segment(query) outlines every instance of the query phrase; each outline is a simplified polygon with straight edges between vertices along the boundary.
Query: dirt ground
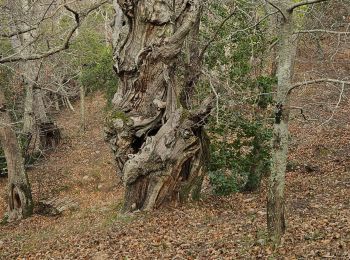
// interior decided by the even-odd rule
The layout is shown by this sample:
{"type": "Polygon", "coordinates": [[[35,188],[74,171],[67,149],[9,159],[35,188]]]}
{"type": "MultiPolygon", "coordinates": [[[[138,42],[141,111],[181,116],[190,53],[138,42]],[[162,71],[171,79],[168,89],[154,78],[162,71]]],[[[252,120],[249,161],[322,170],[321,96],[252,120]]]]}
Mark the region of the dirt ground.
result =
{"type": "MultiPolygon", "coordinates": [[[[350,133],[349,104],[344,104],[337,114],[335,120],[343,120],[344,124],[336,128],[332,125],[319,128],[296,119],[291,126],[291,137],[292,142],[290,159],[295,165],[287,175],[286,199],[287,217],[287,230],[282,246],[274,250],[266,242],[266,212],[265,183],[259,192],[250,194],[236,194],[221,198],[206,194],[201,201],[181,206],[164,208],[158,211],[150,213],[121,214],[119,210],[122,202],[123,190],[116,177],[112,162],[112,156],[107,145],[103,139],[103,118],[105,101],[102,95],[98,94],[87,99],[87,130],[84,134],[80,129],[78,109],[74,112],[68,110],[57,117],[58,123],[63,129],[63,142],[57,150],[51,152],[29,172],[35,201],[55,196],[73,199],[80,206],[57,217],[36,215],[23,221],[0,226],[0,259],[175,259],[319,259],[323,258],[342,259],[350,259],[350,133]]],[[[3,179],[0,184],[1,193],[0,210],[2,215],[7,207],[4,199],[7,185],[3,179]]]]}

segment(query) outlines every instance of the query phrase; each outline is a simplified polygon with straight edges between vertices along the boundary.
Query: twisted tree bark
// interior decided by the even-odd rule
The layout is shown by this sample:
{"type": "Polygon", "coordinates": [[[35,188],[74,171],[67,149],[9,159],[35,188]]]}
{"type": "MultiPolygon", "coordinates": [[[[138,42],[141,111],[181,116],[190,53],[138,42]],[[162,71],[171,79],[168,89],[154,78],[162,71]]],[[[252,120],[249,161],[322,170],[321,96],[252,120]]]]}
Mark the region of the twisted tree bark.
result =
{"type": "MultiPolygon", "coordinates": [[[[199,19],[201,7],[201,1],[197,0],[119,0],[114,2],[116,14],[114,25],[114,46],[115,70],[120,79],[119,89],[113,100],[114,110],[108,121],[107,138],[114,152],[118,172],[126,187],[124,211],[147,210],[157,208],[166,203],[183,201],[197,195],[202,183],[204,159],[207,151],[207,141],[203,127],[211,108],[209,99],[199,108],[191,110],[188,98],[185,105],[183,91],[187,91],[194,87],[194,81],[189,79],[190,75],[183,70],[184,62],[188,65],[195,60],[192,56],[186,60],[182,52],[183,45],[186,39],[199,25],[199,19]]],[[[192,64],[189,68],[194,68],[197,64],[192,64]]]]}

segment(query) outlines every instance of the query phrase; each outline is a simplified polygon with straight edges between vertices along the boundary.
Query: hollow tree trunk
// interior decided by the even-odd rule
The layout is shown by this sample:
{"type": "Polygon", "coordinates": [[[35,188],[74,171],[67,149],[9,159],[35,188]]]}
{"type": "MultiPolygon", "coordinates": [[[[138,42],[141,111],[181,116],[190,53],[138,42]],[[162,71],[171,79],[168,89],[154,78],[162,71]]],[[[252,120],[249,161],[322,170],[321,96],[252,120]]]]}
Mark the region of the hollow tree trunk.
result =
{"type": "Polygon", "coordinates": [[[203,159],[206,152],[206,140],[203,126],[210,111],[210,99],[206,100],[201,107],[191,110],[189,105],[179,99],[190,80],[182,67],[184,59],[182,53],[183,43],[190,34],[193,28],[198,27],[201,4],[199,0],[169,0],[163,1],[153,0],[127,1],[119,0],[114,2],[116,13],[114,25],[115,69],[120,79],[119,89],[113,100],[114,110],[110,117],[107,132],[107,137],[114,151],[117,168],[126,188],[124,211],[147,210],[157,208],[166,203],[183,201],[198,193],[203,173],[203,159]]]}
{"type": "Polygon", "coordinates": [[[8,172],[9,205],[8,207],[9,221],[15,221],[30,216],[33,210],[33,204],[30,186],[24,166],[24,161],[18,141],[15,133],[11,126],[11,119],[6,110],[4,94],[0,89],[0,141],[4,151],[7,164],[8,172]]]}
{"type": "Polygon", "coordinates": [[[284,194],[286,165],[287,163],[289,136],[288,126],[289,118],[289,97],[294,66],[294,60],[296,53],[296,38],[293,32],[294,28],[293,13],[286,11],[290,1],[285,0],[278,4],[283,11],[284,19],[281,19],[281,25],[279,35],[279,41],[277,73],[278,83],[277,90],[275,119],[273,132],[272,145],[272,158],[271,173],[268,188],[267,218],[269,235],[271,239],[275,244],[279,244],[285,231],[285,209],[284,205],[285,201],[284,194]]]}

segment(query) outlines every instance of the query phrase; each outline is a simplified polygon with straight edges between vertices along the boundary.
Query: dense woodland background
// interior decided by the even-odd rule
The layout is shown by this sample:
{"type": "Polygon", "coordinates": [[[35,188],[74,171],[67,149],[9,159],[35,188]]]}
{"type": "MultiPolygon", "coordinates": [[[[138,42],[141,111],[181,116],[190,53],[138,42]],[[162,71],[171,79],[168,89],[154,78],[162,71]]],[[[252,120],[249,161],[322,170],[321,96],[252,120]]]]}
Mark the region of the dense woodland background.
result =
{"type": "Polygon", "coordinates": [[[350,0],[316,1],[211,1],[122,1],[0,0],[0,217],[0,258],[66,259],[146,259],[151,258],[202,259],[346,259],[350,258],[350,120],[349,116],[350,56],[350,0]]]}

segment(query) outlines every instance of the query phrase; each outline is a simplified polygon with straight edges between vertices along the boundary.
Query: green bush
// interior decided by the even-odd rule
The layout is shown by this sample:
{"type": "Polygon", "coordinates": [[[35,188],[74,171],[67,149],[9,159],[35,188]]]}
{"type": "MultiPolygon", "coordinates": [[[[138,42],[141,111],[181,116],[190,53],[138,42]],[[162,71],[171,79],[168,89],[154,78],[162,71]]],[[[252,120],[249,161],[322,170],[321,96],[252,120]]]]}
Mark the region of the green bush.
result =
{"type": "Polygon", "coordinates": [[[99,50],[98,55],[94,60],[89,63],[83,65],[80,78],[80,83],[86,87],[86,92],[92,92],[98,90],[102,90],[106,95],[108,101],[111,101],[115,92],[117,91],[118,81],[117,76],[113,70],[112,52],[111,48],[104,47],[99,50]]]}
{"type": "Polygon", "coordinates": [[[118,82],[118,78],[113,68],[114,63],[112,46],[108,43],[106,41],[104,33],[104,28],[100,30],[96,29],[96,26],[104,26],[104,20],[99,14],[94,16],[90,16],[80,29],[78,36],[70,47],[66,60],[71,63],[71,67],[76,71],[71,73],[74,74],[79,73],[78,82],[84,86],[86,93],[90,93],[99,90],[106,94],[107,100],[110,102],[114,94],[117,90],[118,82]],[[74,52],[74,57],[73,60],[70,52],[74,52]]]}
{"type": "Polygon", "coordinates": [[[269,40],[264,32],[265,22],[253,27],[255,21],[250,18],[258,14],[264,15],[264,10],[254,2],[240,1],[223,6],[214,1],[210,1],[208,5],[209,12],[202,19],[204,26],[201,36],[206,43],[218,29],[219,22],[213,26],[213,16],[218,21],[222,21],[238,6],[236,12],[219,30],[217,40],[212,42],[205,57],[205,65],[211,73],[207,82],[202,82],[200,91],[215,89],[218,94],[218,104],[217,121],[212,121],[209,125],[209,135],[211,139],[211,158],[209,168],[209,179],[215,194],[224,195],[239,191],[252,191],[259,188],[262,176],[269,172],[270,158],[270,144],[271,130],[267,120],[273,100],[272,94],[276,79],[263,75],[262,68],[269,40]]]}
{"type": "Polygon", "coordinates": [[[209,174],[210,182],[213,188],[213,190],[214,194],[221,195],[228,195],[235,192],[239,191],[238,186],[236,175],[229,171],[225,171],[224,169],[218,169],[215,171],[210,171],[209,174]]]}
{"type": "Polygon", "coordinates": [[[271,93],[273,92],[273,86],[277,84],[277,78],[268,77],[264,76],[259,76],[261,77],[258,77],[255,84],[261,94],[259,95],[257,103],[260,108],[266,109],[268,106],[268,105],[273,103],[273,97],[271,93]]]}
{"type": "Polygon", "coordinates": [[[259,188],[262,176],[266,175],[269,171],[270,159],[270,148],[269,141],[271,137],[271,130],[258,122],[249,121],[240,117],[236,118],[231,114],[226,113],[226,119],[219,125],[215,124],[210,129],[210,135],[212,136],[211,151],[211,159],[209,167],[209,178],[215,194],[220,195],[227,195],[233,192],[242,191],[253,191],[259,188]]]}

